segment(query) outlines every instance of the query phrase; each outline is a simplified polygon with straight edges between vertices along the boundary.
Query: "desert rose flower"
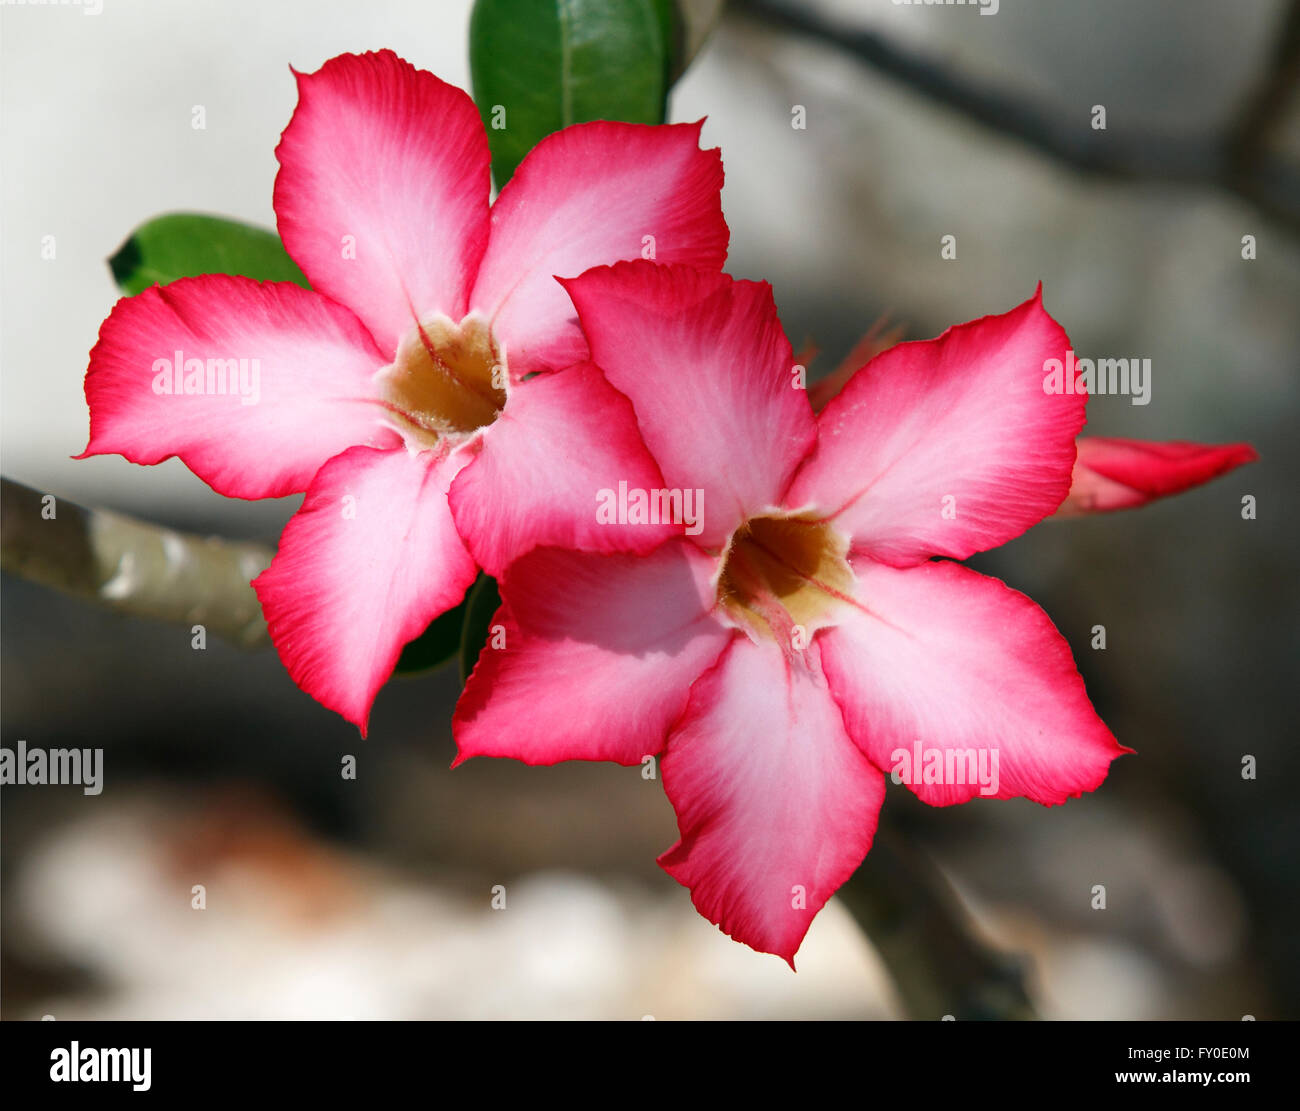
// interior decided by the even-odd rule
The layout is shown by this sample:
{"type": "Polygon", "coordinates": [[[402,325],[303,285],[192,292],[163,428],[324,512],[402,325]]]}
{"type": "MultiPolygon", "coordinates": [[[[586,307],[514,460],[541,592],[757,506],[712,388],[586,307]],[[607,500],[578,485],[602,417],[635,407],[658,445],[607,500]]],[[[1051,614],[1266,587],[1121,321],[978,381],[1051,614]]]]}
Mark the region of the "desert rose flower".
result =
{"type": "MultiPolygon", "coordinates": [[[[1210,481],[1259,458],[1252,446],[1242,443],[1210,445],[1181,441],[1145,441],[1092,436],[1079,438],[1070,492],[1054,514],[1057,519],[1140,507],[1148,502],[1180,493],[1210,481]]],[[[844,360],[830,373],[808,387],[809,398],[815,410],[823,409],[865,362],[897,343],[902,336],[901,326],[888,329],[882,320],[863,336],[844,360]]]]}
{"type": "Polygon", "coordinates": [[[698,146],[699,125],[647,126],[602,122],[574,125],[539,142],[490,208],[489,147],[477,110],[466,93],[386,52],[336,56],[314,74],[298,75],[299,103],[279,145],[274,201],[281,238],[313,288],[216,275],[180,280],[120,301],[102,328],[85,380],[92,429],[85,455],[116,453],[146,465],[176,456],[221,494],[247,499],[307,493],[301,508],[285,529],[275,561],[255,582],[279,655],[300,687],[365,730],[370,707],[404,645],[461,598],[479,563],[491,572],[536,542],[633,551],[657,542],[652,530],[599,527],[591,520],[588,491],[608,474],[654,483],[659,473],[640,441],[627,402],[590,366],[569,298],[554,278],[640,254],[651,241],[658,258],[717,268],[725,261],[728,233],[720,209],[721,158],[698,146]]]}
{"type": "Polygon", "coordinates": [[[1070,492],[1055,514],[1060,518],[1139,507],[1153,500],[1176,494],[1209,481],[1258,458],[1254,448],[1244,443],[1209,445],[1180,441],[1159,442],[1101,437],[1081,437],[1077,445],[1077,455],[1070,492]]]}
{"type": "Polygon", "coordinates": [[[634,262],[594,269],[567,283],[595,363],[634,406],[641,432],[671,491],[703,491],[702,528],[639,557],[538,548],[509,566],[502,582],[504,649],[483,651],[456,713],[457,761],[479,755],[515,757],[533,764],[592,758],[632,765],[660,753],[664,787],[678,817],[680,839],[659,861],[690,893],[698,910],[736,939],[791,962],[813,917],[868,852],[890,772],[932,805],[1022,796],[1050,806],[1098,787],[1122,748],[1093,711],[1067,644],[1040,608],[1015,590],[953,562],[1010,540],[1055,510],[1068,491],[1087,395],[1043,392],[1043,364],[1068,350],[1068,338],[1035,297],[1010,312],[951,328],[936,340],[895,345],[863,367],[818,416],[803,390],[768,287],[686,267],[634,262]]]}

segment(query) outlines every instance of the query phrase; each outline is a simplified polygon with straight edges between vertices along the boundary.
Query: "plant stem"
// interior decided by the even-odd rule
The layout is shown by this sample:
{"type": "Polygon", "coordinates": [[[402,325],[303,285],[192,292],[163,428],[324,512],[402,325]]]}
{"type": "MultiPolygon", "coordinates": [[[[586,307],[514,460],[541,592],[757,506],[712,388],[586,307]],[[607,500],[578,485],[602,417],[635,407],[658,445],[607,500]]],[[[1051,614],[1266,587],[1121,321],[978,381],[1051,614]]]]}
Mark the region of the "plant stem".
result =
{"type": "Polygon", "coordinates": [[[259,603],[249,582],[269,564],[274,552],[265,545],[183,533],[108,511],[90,510],[7,479],[0,479],[0,543],[3,571],[126,614],[192,626],[199,625],[246,648],[264,645],[269,639],[259,603]]]}
{"type": "Polygon", "coordinates": [[[863,864],[837,894],[880,954],[894,981],[909,1018],[938,1020],[949,1014],[956,1019],[1034,1019],[1038,1017],[1025,989],[1022,962],[1015,956],[995,950],[982,940],[949,883],[925,854],[906,845],[898,834],[881,827],[863,864]]]}

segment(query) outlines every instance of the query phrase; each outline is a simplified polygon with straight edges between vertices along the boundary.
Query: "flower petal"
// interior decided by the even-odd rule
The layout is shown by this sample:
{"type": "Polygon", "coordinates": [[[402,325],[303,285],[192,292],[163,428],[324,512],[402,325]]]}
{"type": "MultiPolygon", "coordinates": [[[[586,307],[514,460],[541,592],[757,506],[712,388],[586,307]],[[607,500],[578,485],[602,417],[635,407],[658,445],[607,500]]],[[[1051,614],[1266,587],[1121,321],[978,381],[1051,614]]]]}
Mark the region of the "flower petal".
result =
{"type": "Polygon", "coordinates": [[[341,55],[326,62],[315,74],[296,74],[300,101],[276,151],[281,168],[275,183],[274,203],[283,242],[314,288],[355,310],[389,360],[414,324],[440,312],[457,322],[465,314],[467,295],[488,240],[490,180],[488,143],[478,112],[465,92],[385,51],[341,55]]]}
{"type": "Polygon", "coordinates": [[[383,410],[373,402],[372,377],[385,361],[353,313],[322,296],[289,283],[261,283],[243,277],[208,275],[175,281],[120,300],[101,327],[99,340],[91,353],[85,388],[91,419],[91,436],[83,456],[118,453],[135,463],[155,464],[175,455],[221,495],[246,498],[276,497],[305,490],[321,464],[353,445],[391,446],[400,440],[383,422],[383,410]],[[202,392],[176,392],[175,361],[203,360],[188,385],[202,392]],[[231,383],[231,360],[239,383],[231,383]]]}
{"type": "Polygon", "coordinates": [[[795,388],[792,351],[777,317],[770,286],[693,268],[638,261],[594,269],[566,283],[591,346],[592,358],[613,385],[632,400],[644,439],[670,488],[704,490],[704,528],[697,540],[704,547],[718,547],[744,518],[779,503],[792,474],[815,441],[816,427],[805,389],[795,388]]]}
{"type": "Polygon", "coordinates": [[[732,633],[713,618],[712,560],[687,541],[670,541],[646,556],[601,556],[539,548],[510,566],[500,585],[505,603],[494,621],[504,634],[504,647],[484,649],[457,708],[453,728],[459,751],[457,763],[474,756],[509,756],[531,764],[550,764],[569,759],[608,760],[631,766],[660,751],[670,725],[684,707],[691,684],[717,658],[732,633]]]}
{"type": "Polygon", "coordinates": [[[1113,759],[1125,752],[1093,710],[1066,642],[1043,611],[1024,595],[955,563],[941,561],[901,570],[860,557],[856,561],[858,609],[841,612],[841,622],[820,635],[823,664],[850,734],[878,768],[896,772],[925,803],[944,806],[978,797],[1026,797],[1044,804],[1057,804],[1100,786],[1113,759]],[[939,781],[926,782],[926,766],[932,762],[939,781]]]}
{"type": "Polygon", "coordinates": [[[571,126],[542,140],[526,157],[493,206],[491,241],[475,286],[472,305],[494,321],[494,334],[504,342],[511,375],[516,379],[538,370],[563,367],[586,358],[586,346],[574,320],[572,305],[554,277],[575,277],[591,267],[641,257],[650,236],[655,257],[664,262],[682,262],[717,270],[725,263],[729,233],[719,204],[723,175],[719,151],[698,149],[701,123],[657,126],[600,121],[571,126]]]}
{"type": "Polygon", "coordinates": [[[1048,393],[1045,387],[1046,361],[1065,360],[1069,342],[1064,331],[1043,309],[1040,293],[1011,312],[952,327],[936,340],[898,344],[870,361],[820,413],[818,447],[793,482],[787,499],[791,507],[814,505],[853,536],[855,550],[897,566],[911,565],[936,554],[960,558],[1007,542],[1053,511],[1068,492],[1076,436],[1085,421],[1086,393],[1048,393]]]}
{"type": "Polygon", "coordinates": [[[446,500],[447,488],[465,459],[464,453],[381,451],[358,446],[325,464],[308,490],[303,505],[285,528],[275,560],[253,583],[264,608],[272,639],[295,682],[316,700],[358,725],[364,736],[374,696],[390,676],[403,646],[422,632],[435,617],[457,603],[476,574],[476,567],[457,535],[446,500]]]}
{"type": "Polygon", "coordinates": [[[543,375],[514,386],[502,415],[484,431],[478,456],[459,473],[449,497],[460,533],[472,554],[490,575],[499,576],[507,563],[538,544],[586,551],[644,553],[683,529],[681,524],[613,523],[598,517],[602,490],[615,495],[623,481],[629,490],[658,491],[663,479],[641,440],[631,406],[590,363],[543,375]]]}
{"type": "Polygon", "coordinates": [[[816,645],[789,661],[773,643],[757,644],[738,634],[720,661],[694,685],[686,712],[671,736],[662,763],[664,786],[678,816],[681,840],[659,858],[666,871],[690,890],[696,909],[730,936],[760,951],[778,954],[791,964],[813,917],[863,860],[871,844],[885,792],[884,778],[849,739],[818,663],[816,645]]]}
{"type": "Polygon", "coordinates": [[[1182,441],[1156,442],[1097,437],[1081,437],[1077,443],[1077,455],[1069,494],[1056,513],[1060,518],[1136,507],[1156,499],[1177,494],[1227,473],[1240,465],[1258,460],[1257,454],[1249,444],[1206,445],[1182,441]]]}

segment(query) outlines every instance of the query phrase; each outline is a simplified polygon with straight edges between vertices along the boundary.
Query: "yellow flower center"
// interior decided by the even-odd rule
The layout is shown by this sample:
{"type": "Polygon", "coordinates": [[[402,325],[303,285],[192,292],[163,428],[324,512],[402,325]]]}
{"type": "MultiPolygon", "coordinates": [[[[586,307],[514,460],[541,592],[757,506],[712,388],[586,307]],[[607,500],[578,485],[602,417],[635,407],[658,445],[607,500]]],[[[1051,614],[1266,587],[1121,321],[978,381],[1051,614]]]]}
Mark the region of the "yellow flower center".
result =
{"type": "Polygon", "coordinates": [[[847,559],[849,539],[827,523],[794,514],[751,517],[733,533],[727,548],[717,590],[718,601],[735,620],[761,635],[784,641],[801,636],[808,638],[819,628],[831,623],[834,610],[850,602],[855,578],[847,559]]]}
{"type": "Polygon", "coordinates": [[[421,447],[430,447],[443,435],[460,438],[494,421],[506,403],[507,375],[504,357],[497,347],[487,322],[477,315],[467,316],[458,324],[440,315],[415,327],[402,341],[395,362],[381,372],[381,397],[407,441],[421,447]]]}

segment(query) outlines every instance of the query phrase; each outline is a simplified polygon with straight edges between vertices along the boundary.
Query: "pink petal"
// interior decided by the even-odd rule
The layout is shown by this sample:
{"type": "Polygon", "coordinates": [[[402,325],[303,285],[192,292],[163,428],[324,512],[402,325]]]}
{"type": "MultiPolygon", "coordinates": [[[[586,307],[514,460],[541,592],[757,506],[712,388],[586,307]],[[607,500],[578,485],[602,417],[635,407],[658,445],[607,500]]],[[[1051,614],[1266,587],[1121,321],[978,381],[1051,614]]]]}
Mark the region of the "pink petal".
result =
{"type": "Polygon", "coordinates": [[[656,491],[664,485],[658,470],[640,438],[631,406],[591,364],[583,364],[516,384],[499,419],[484,431],[478,456],[458,475],[449,499],[460,533],[477,561],[492,575],[499,575],[508,562],[539,544],[599,552],[645,552],[682,530],[681,524],[602,523],[597,514],[601,490],[616,494],[622,481],[629,490],[656,491]]]}
{"type": "Polygon", "coordinates": [[[701,124],[650,126],[601,121],[571,126],[542,140],[526,157],[493,206],[491,241],[475,286],[472,305],[494,321],[494,333],[504,342],[511,375],[516,379],[534,371],[565,366],[586,358],[586,346],[574,320],[572,305],[554,277],[574,277],[593,266],[642,257],[652,235],[654,254],[662,262],[682,262],[717,270],[725,263],[729,233],[719,205],[723,174],[719,151],[698,149],[701,124]]]}
{"type": "Polygon", "coordinates": [[[99,340],[92,351],[85,386],[91,417],[91,436],[83,456],[118,453],[139,464],[155,464],[175,455],[222,495],[247,498],[276,497],[305,490],[320,465],[352,445],[392,446],[399,437],[382,424],[383,410],[373,402],[372,376],[386,361],[353,313],[322,296],[289,283],[261,283],[242,277],[211,275],[178,280],[119,301],[101,328],[99,340]],[[204,374],[192,381],[203,393],[159,393],[164,386],[176,387],[174,374],[165,369],[179,358],[182,366],[191,359],[204,360],[204,374]],[[245,374],[234,390],[217,365],[210,389],[205,365],[208,360],[245,360],[245,374]]]}
{"type": "Polygon", "coordinates": [[[941,561],[901,570],[861,558],[856,561],[858,610],[842,613],[840,624],[821,633],[822,660],[849,733],[878,768],[900,772],[918,797],[933,805],[947,805],[978,797],[1023,797],[1053,805],[1101,785],[1112,759],[1125,752],[1094,712],[1066,642],[1043,611],[1024,595],[958,564],[941,561]],[[942,783],[922,781],[930,749],[943,753],[942,783]],[[948,754],[973,753],[974,768],[963,760],[948,768],[948,754]],[[904,767],[899,753],[908,753],[916,773],[904,767]],[[985,760],[983,779],[977,761],[985,760]]]}
{"type": "Polygon", "coordinates": [[[358,446],[325,464],[308,490],[303,505],[284,530],[275,560],[253,583],[263,605],[272,638],[295,683],[317,700],[359,726],[364,736],[374,696],[390,676],[403,646],[422,632],[433,618],[459,602],[477,570],[457,535],[446,500],[447,488],[465,459],[463,453],[380,451],[358,446]]]}
{"type": "Polygon", "coordinates": [[[504,646],[494,646],[490,637],[457,707],[453,726],[460,762],[474,756],[509,756],[534,765],[574,759],[609,760],[631,766],[660,751],[670,725],[683,709],[691,683],[717,658],[731,633],[713,618],[712,560],[687,541],[670,541],[647,556],[599,556],[538,548],[512,565],[500,583],[505,604],[493,622],[504,632],[504,646]]]}
{"type": "Polygon", "coordinates": [[[1205,445],[1181,441],[1156,442],[1084,436],[1077,441],[1078,452],[1069,493],[1055,515],[1064,517],[1136,507],[1155,499],[1176,494],[1209,481],[1259,457],[1249,444],[1205,445]]]}
{"type": "Polygon", "coordinates": [[[899,567],[916,563],[936,554],[960,558],[1007,542],[1053,511],[1067,494],[1074,457],[1074,440],[1085,420],[1086,393],[1045,393],[1045,361],[1065,358],[1069,342],[1063,329],[1043,310],[1040,293],[1011,312],[952,327],[936,340],[898,344],[870,361],[820,413],[818,449],[793,481],[787,502],[793,507],[811,505],[837,519],[837,524],[854,537],[854,549],[899,567]]]}
{"type": "Polygon", "coordinates": [[[770,286],[692,268],[639,261],[592,270],[566,283],[593,351],[592,357],[612,384],[631,399],[645,441],[671,488],[704,490],[704,528],[697,541],[704,547],[718,547],[745,517],[778,504],[793,472],[814,442],[817,430],[805,390],[794,387],[792,350],[777,317],[770,286]]]}
{"type": "Polygon", "coordinates": [[[488,241],[490,180],[487,138],[474,103],[463,91],[385,51],[342,55],[329,60],[314,74],[297,74],[300,101],[276,151],[281,167],[275,183],[274,202],[281,238],[314,287],[356,311],[389,359],[415,323],[439,312],[458,322],[465,313],[468,291],[488,241]]]}
{"type": "Polygon", "coordinates": [[[694,685],[685,715],[671,736],[662,763],[664,786],[678,816],[681,840],[659,858],[664,870],[690,889],[695,908],[730,936],[760,951],[778,954],[791,964],[813,917],[863,860],[871,844],[885,792],[883,777],[850,740],[817,662],[815,642],[804,654],[788,661],[773,643],[757,644],[738,634],[721,660],[694,685]]]}

